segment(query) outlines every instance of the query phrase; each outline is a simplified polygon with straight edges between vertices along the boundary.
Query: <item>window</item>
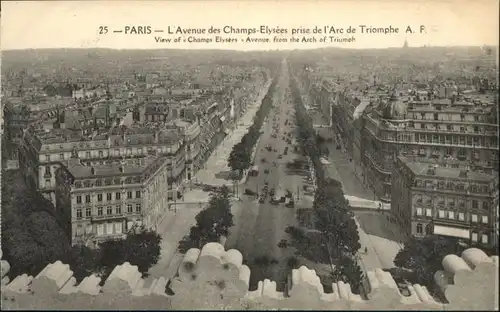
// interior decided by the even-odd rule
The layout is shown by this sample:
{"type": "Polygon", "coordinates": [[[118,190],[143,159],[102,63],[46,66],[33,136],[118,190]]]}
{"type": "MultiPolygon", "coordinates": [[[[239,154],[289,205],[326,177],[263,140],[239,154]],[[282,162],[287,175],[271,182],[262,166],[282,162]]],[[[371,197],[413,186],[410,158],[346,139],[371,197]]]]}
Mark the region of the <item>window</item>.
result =
{"type": "Polygon", "coordinates": [[[141,198],[141,191],[136,191],[136,198],[141,198]]]}
{"type": "Polygon", "coordinates": [[[115,223],[114,226],[115,229],[115,233],[119,234],[123,233],[122,224],[123,223],[115,223]]]}
{"type": "Polygon", "coordinates": [[[103,158],[103,151],[99,151],[99,158],[103,158]]]}
{"type": "Polygon", "coordinates": [[[482,223],[487,224],[488,224],[488,216],[482,216],[482,223]]]}
{"type": "Polygon", "coordinates": [[[82,209],[77,209],[76,211],[76,215],[77,219],[81,219],[82,217],[82,209]]]}
{"type": "Polygon", "coordinates": [[[473,209],[477,209],[478,207],[478,201],[476,200],[472,200],[472,207],[473,209]]]}
{"type": "Polygon", "coordinates": [[[102,187],[102,181],[99,179],[95,181],[95,185],[100,187],[101,185],[102,187]]]}
{"type": "Polygon", "coordinates": [[[140,213],[141,211],[141,205],[139,202],[138,205],[137,203],[135,207],[136,209],[136,213],[140,213]]]}
{"type": "Polygon", "coordinates": [[[45,158],[47,162],[50,162],[50,155],[45,155],[45,158]]]}
{"type": "Polygon", "coordinates": [[[76,200],[77,204],[81,204],[82,202],[82,198],[79,194],[77,197],[76,195],[76,200]]]}
{"type": "Polygon", "coordinates": [[[472,235],[471,239],[472,239],[473,242],[477,242],[478,238],[478,234],[473,232],[472,235]]]}
{"type": "Polygon", "coordinates": [[[131,204],[127,204],[127,211],[128,213],[132,213],[133,211],[132,205],[131,204]]]}
{"type": "Polygon", "coordinates": [[[432,215],[432,209],[428,208],[426,210],[426,215],[427,217],[431,217],[432,215]]]}
{"type": "Polygon", "coordinates": [[[482,209],[484,210],[488,210],[489,208],[489,203],[487,201],[483,201],[482,204],[482,209]]]}
{"type": "Polygon", "coordinates": [[[86,203],[90,203],[91,201],[91,196],[90,195],[86,195],[85,198],[86,200],[85,201],[86,203]]]}
{"type": "Polygon", "coordinates": [[[86,226],[85,233],[87,234],[91,234],[93,233],[93,229],[91,224],[90,224],[86,226]]]}
{"type": "Polygon", "coordinates": [[[119,204],[117,207],[116,205],[115,211],[117,215],[120,215],[121,213],[121,207],[119,204]]]}
{"type": "Polygon", "coordinates": [[[103,198],[102,194],[98,194],[97,197],[97,199],[100,203],[103,199],[103,198]]]}
{"type": "Polygon", "coordinates": [[[87,207],[86,210],[86,217],[91,217],[92,213],[92,211],[90,207],[87,207]]]}
{"type": "Polygon", "coordinates": [[[97,235],[99,235],[99,236],[104,234],[104,225],[102,224],[98,224],[97,227],[97,235]]]}
{"type": "Polygon", "coordinates": [[[64,160],[64,153],[61,153],[59,156],[60,160],[64,160]]]}
{"type": "Polygon", "coordinates": [[[478,222],[478,216],[475,214],[473,214],[472,217],[472,222],[478,222]]]}
{"type": "Polygon", "coordinates": [[[107,193],[107,201],[111,201],[112,199],[112,193],[107,193]]]}
{"type": "Polygon", "coordinates": [[[439,212],[439,218],[444,218],[445,216],[445,211],[443,210],[439,210],[438,214],[439,212]]]}
{"type": "Polygon", "coordinates": [[[132,191],[128,191],[127,194],[127,199],[132,199],[132,193],[133,195],[132,191]]]}
{"type": "Polygon", "coordinates": [[[77,236],[81,236],[83,234],[82,225],[79,224],[78,226],[77,224],[76,231],[75,235],[77,236]]]}
{"type": "Polygon", "coordinates": [[[416,228],[417,234],[422,234],[423,232],[423,227],[421,223],[418,223],[416,228]]]}
{"type": "Polygon", "coordinates": [[[481,238],[482,238],[481,240],[483,244],[488,244],[488,236],[487,234],[483,234],[481,238]]]}
{"type": "Polygon", "coordinates": [[[459,216],[459,219],[460,221],[464,221],[465,220],[465,216],[463,212],[460,212],[458,216],[459,216]]]}
{"type": "Polygon", "coordinates": [[[120,154],[120,150],[119,149],[115,149],[114,152],[115,156],[119,156],[120,154]]]}
{"type": "Polygon", "coordinates": [[[109,234],[113,234],[113,232],[114,228],[113,223],[110,223],[106,224],[106,233],[109,234]]]}
{"type": "Polygon", "coordinates": [[[454,220],[455,219],[454,214],[454,212],[453,211],[449,211],[448,213],[448,217],[450,220],[454,220]]]}
{"type": "Polygon", "coordinates": [[[107,206],[107,215],[112,215],[113,211],[112,206],[107,206]]]}
{"type": "Polygon", "coordinates": [[[120,200],[121,196],[121,193],[120,192],[116,192],[115,194],[115,198],[116,200],[120,200]]]}
{"type": "Polygon", "coordinates": [[[86,158],[90,158],[91,156],[91,155],[90,151],[87,151],[85,155],[86,155],[86,158]]]}
{"type": "Polygon", "coordinates": [[[422,208],[416,208],[416,214],[417,216],[421,216],[423,213],[422,208]]]}

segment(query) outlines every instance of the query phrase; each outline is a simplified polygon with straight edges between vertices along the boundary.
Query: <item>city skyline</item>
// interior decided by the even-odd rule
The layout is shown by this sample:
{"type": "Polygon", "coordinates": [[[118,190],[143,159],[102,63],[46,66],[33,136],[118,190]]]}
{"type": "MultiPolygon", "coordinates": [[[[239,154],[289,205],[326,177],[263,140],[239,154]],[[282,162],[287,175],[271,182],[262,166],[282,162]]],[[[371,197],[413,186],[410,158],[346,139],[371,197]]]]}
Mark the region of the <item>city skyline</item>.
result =
{"type": "MultiPolygon", "coordinates": [[[[193,1],[183,3],[176,1],[156,2],[97,2],[91,1],[71,2],[5,2],[2,23],[2,50],[69,48],[150,49],[209,49],[249,51],[254,50],[269,50],[312,49],[330,47],[353,49],[375,49],[399,47],[407,40],[410,47],[431,46],[469,46],[498,45],[498,3],[487,0],[476,2],[471,6],[460,0],[445,2],[398,3],[393,1],[374,2],[366,1],[354,4],[346,1],[314,2],[282,1],[281,7],[277,7],[277,2],[247,1],[234,2],[216,1],[205,2],[193,1]],[[157,36],[167,37],[168,27],[201,28],[221,28],[227,25],[237,28],[247,28],[264,26],[287,28],[308,28],[330,26],[346,29],[350,26],[359,28],[354,43],[273,43],[273,35],[268,36],[272,42],[267,44],[255,43],[210,43],[172,44],[155,42],[157,36]],[[128,35],[111,32],[126,26],[150,26],[165,32],[146,35],[128,35]],[[399,28],[399,34],[360,34],[359,25],[399,28]],[[100,26],[108,26],[109,34],[98,35],[100,26]],[[414,33],[404,33],[408,25],[414,33]],[[113,10],[106,9],[109,3],[113,3],[113,10]],[[425,30],[420,34],[420,25],[425,25],[425,30]],[[353,10],[358,10],[356,14],[352,14],[353,10]],[[185,12],[191,12],[187,18],[185,12]]],[[[252,37],[264,37],[255,33],[252,37]]],[[[289,38],[290,33],[281,37],[289,38]]],[[[347,38],[353,34],[343,34],[347,38]]]]}

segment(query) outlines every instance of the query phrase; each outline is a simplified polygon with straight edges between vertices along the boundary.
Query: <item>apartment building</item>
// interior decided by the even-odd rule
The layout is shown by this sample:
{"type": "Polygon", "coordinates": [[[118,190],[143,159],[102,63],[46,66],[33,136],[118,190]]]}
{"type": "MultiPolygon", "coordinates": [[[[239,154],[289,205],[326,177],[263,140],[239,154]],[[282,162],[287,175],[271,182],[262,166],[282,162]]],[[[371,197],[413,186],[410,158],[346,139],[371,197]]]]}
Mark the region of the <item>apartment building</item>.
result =
{"type": "Polygon", "coordinates": [[[489,174],[479,171],[441,166],[437,164],[428,164],[403,156],[399,156],[393,169],[391,182],[392,191],[391,210],[405,233],[415,237],[423,237],[430,234],[455,237],[469,245],[479,245],[490,248],[498,246],[498,174],[489,174]]]}
{"type": "Polygon", "coordinates": [[[165,156],[148,156],[143,158],[123,160],[119,165],[113,164],[100,164],[89,166],[83,164],[76,158],[66,161],[64,166],[59,167],[55,174],[56,188],[55,186],[56,209],[67,222],[65,229],[71,239],[72,244],[85,244],[93,246],[105,240],[123,238],[127,232],[134,224],[143,225],[155,231],[161,220],[161,216],[169,209],[168,202],[168,194],[165,190],[169,189],[169,158],[165,156]]]}
{"type": "Polygon", "coordinates": [[[362,136],[364,153],[362,161],[365,169],[365,175],[368,183],[382,200],[389,201],[391,192],[391,173],[396,158],[399,154],[416,157],[422,162],[431,162],[455,168],[464,168],[470,165],[474,170],[480,169],[486,172],[498,171],[498,125],[496,121],[495,102],[493,96],[469,96],[456,93],[452,99],[436,97],[434,93],[426,91],[412,91],[406,96],[399,96],[394,93],[389,99],[382,99],[372,107],[368,113],[363,114],[364,124],[362,136]]]}
{"type": "Polygon", "coordinates": [[[171,175],[175,190],[185,179],[185,160],[184,134],[177,129],[169,129],[138,127],[127,128],[122,126],[111,130],[104,134],[85,136],[80,132],[67,129],[54,129],[48,132],[37,132],[32,127],[25,131],[19,157],[19,165],[25,179],[30,186],[41,191],[49,199],[55,204],[55,171],[68,160],[72,158],[78,158],[86,166],[101,164],[115,164],[123,159],[145,157],[152,153],[156,153],[177,159],[175,169],[171,175]]]}

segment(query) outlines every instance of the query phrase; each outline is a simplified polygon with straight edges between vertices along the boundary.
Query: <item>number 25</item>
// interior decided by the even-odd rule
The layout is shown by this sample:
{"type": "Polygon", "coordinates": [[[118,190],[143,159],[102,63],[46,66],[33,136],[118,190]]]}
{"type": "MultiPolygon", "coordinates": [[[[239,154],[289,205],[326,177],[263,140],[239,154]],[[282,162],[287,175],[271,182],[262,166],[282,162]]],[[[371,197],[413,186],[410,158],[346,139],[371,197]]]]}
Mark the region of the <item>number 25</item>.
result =
{"type": "Polygon", "coordinates": [[[108,32],[108,26],[99,26],[99,34],[107,34],[108,32]]]}

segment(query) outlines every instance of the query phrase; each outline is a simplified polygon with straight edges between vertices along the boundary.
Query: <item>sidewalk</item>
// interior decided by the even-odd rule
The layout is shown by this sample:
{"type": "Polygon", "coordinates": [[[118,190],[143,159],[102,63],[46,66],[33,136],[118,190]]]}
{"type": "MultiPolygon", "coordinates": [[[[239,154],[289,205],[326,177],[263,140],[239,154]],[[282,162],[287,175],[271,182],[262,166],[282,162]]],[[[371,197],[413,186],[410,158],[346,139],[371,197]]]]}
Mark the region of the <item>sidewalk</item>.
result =
{"type": "Polygon", "coordinates": [[[157,278],[161,276],[168,278],[173,277],[166,275],[167,270],[175,256],[179,241],[187,234],[188,234],[191,227],[196,224],[195,217],[202,209],[197,204],[192,207],[179,209],[175,212],[170,210],[162,223],[158,228],[158,232],[162,237],[162,242],[160,247],[161,251],[160,258],[157,264],[156,264],[148,270],[149,275],[148,279],[157,278]]]}
{"type": "Polygon", "coordinates": [[[240,142],[242,138],[247,132],[248,128],[253,124],[253,119],[259,108],[266,94],[271,83],[271,81],[269,81],[262,90],[256,101],[254,103],[247,107],[246,111],[239,121],[236,127],[224,140],[209,157],[204,168],[199,170],[196,174],[194,180],[198,183],[207,184],[217,186],[233,184],[232,182],[225,179],[217,178],[216,174],[223,172],[229,172],[230,170],[227,163],[228,158],[234,145],[240,142]]]}
{"type": "Polygon", "coordinates": [[[402,247],[399,243],[379,236],[366,234],[359,222],[358,216],[356,216],[355,220],[358,227],[358,231],[360,239],[361,248],[358,254],[362,262],[364,271],[369,271],[378,268],[391,268],[395,266],[393,262],[396,255],[402,247]],[[365,246],[367,249],[367,253],[365,253],[365,246]]]}

